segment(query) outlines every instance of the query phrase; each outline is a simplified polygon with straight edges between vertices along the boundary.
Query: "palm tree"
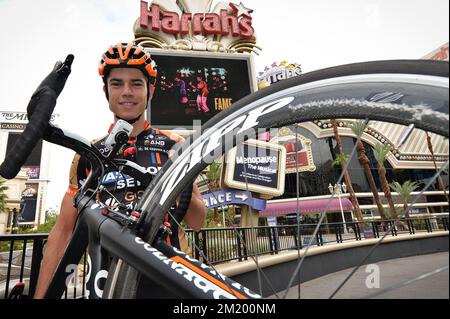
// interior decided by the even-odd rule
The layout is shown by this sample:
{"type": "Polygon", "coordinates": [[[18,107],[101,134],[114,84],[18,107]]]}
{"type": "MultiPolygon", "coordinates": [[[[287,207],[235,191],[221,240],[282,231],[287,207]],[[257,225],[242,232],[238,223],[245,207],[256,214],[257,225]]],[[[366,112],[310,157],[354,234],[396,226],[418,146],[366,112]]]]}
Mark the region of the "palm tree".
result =
{"type": "MultiPolygon", "coordinates": [[[[425,131],[427,139],[427,145],[432,157],[432,159],[436,172],[438,171],[433,148],[430,135],[429,134],[427,131],[425,131]]],[[[446,197],[447,201],[449,204],[450,206],[450,202],[449,197],[446,191],[445,185],[442,179],[441,175],[439,175],[438,178],[438,182],[440,187],[443,192],[445,197],[446,197]]]]}
{"type": "Polygon", "coordinates": [[[344,153],[345,154],[336,154],[335,158],[332,163],[333,166],[341,166],[341,163],[345,164],[344,165],[348,162],[349,158],[349,155],[344,153]]]}
{"type": "MultiPolygon", "coordinates": [[[[355,193],[353,189],[352,184],[348,170],[345,170],[344,175],[344,180],[347,185],[351,201],[353,206],[355,210],[355,214],[359,222],[363,222],[363,218],[361,212],[358,201],[357,201],[355,193]]],[[[344,171],[348,156],[346,156],[343,150],[342,142],[338,130],[336,121],[337,120],[333,119],[329,122],[332,124],[334,135],[339,152],[337,156],[337,160],[344,171]]]]}
{"type": "MultiPolygon", "coordinates": [[[[209,169],[206,173],[206,178],[207,176],[209,184],[209,188],[211,192],[219,190],[220,186],[219,184],[221,175],[221,170],[222,164],[219,162],[212,162],[210,166],[209,165],[209,169]]],[[[216,226],[219,222],[219,212],[218,207],[214,207],[214,220],[216,224],[216,226]]]]}
{"type": "Polygon", "coordinates": [[[6,204],[7,196],[6,192],[8,188],[5,184],[6,180],[2,179],[0,179],[0,213],[4,211],[6,207],[6,204]]]}
{"type": "MultiPolygon", "coordinates": [[[[376,203],[380,216],[382,220],[387,220],[384,210],[373,175],[370,168],[370,162],[366,154],[363,142],[359,138],[357,145],[358,159],[360,163],[363,168],[368,181],[376,203]]],[[[364,121],[359,120],[350,124],[349,126],[356,136],[358,137],[362,135],[365,129],[366,125],[364,121]]]]}
{"type": "Polygon", "coordinates": [[[396,211],[390,190],[389,184],[386,178],[386,171],[384,165],[387,155],[390,150],[390,144],[385,144],[378,143],[373,147],[374,155],[378,165],[378,171],[381,183],[382,188],[389,205],[390,210],[390,214],[393,219],[397,219],[397,215],[396,211]]]}
{"type": "MultiPolygon", "coordinates": [[[[409,180],[408,180],[401,184],[397,181],[393,181],[390,185],[390,186],[395,192],[399,193],[403,200],[403,207],[404,211],[407,209],[409,200],[410,198],[410,194],[420,186],[417,182],[413,182],[409,180]]],[[[410,219],[409,212],[406,212],[405,217],[410,219]]]]}

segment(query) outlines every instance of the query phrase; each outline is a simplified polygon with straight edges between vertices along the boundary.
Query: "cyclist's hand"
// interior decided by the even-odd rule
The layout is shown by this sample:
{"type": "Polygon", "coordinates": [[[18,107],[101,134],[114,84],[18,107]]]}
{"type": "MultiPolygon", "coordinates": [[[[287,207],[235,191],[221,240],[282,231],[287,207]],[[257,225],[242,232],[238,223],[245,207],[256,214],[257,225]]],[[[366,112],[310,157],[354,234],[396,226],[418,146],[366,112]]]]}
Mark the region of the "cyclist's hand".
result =
{"type": "Polygon", "coordinates": [[[56,99],[63,89],[65,85],[66,81],[68,77],[71,72],[71,65],[74,59],[74,55],[68,54],[64,62],[58,61],[55,65],[53,69],[47,77],[43,80],[34,93],[27,108],[28,116],[30,119],[35,110],[35,108],[42,94],[49,94],[54,95],[56,99]]]}

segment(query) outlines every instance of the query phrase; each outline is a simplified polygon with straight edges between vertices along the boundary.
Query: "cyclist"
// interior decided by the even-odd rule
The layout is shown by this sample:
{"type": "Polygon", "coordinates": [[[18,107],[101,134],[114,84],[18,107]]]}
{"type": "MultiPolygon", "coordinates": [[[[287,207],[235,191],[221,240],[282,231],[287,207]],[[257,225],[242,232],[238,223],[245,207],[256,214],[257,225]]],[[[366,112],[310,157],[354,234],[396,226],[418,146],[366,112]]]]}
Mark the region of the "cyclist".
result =
{"type": "MultiPolygon", "coordinates": [[[[109,48],[103,55],[99,65],[99,73],[104,83],[104,90],[110,109],[114,116],[114,123],[121,119],[126,121],[133,125],[133,129],[129,141],[122,154],[117,156],[133,161],[147,169],[151,174],[155,175],[167,160],[174,144],[184,139],[176,134],[154,128],[145,120],[144,113],[152,97],[155,88],[157,72],[155,63],[149,53],[145,52],[143,48],[130,43],[120,43],[109,48]]],[[[88,161],[76,154],[73,160],[70,172],[69,187],[62,200],[60,215],[49,236],[34,297],[42,298],[45,294],[52,276],[62,256],[71,236],[77,216],[77,210],[73,205],[73,199],[88,175],[90,167],[88,161]]],[[[109,172],[102,180],[103,189],[98,198],[105,204],[111,207],[116,207],[121,201],[132,209],[147,187],[131,177],[117,172],[109,172]]],[[[197,231],[203,226],[206,214],[206,210],[196,185],[194,184],[191,201],[185,216],[184,220],[189,227],[197,231]]],[[[108,151],[105,145],[106,136],[93,142],[96,147],[102,152],[108,151]]],[[[180,247],[176,230],[173,236],[168,237],[169,244],[180,247]]]]}

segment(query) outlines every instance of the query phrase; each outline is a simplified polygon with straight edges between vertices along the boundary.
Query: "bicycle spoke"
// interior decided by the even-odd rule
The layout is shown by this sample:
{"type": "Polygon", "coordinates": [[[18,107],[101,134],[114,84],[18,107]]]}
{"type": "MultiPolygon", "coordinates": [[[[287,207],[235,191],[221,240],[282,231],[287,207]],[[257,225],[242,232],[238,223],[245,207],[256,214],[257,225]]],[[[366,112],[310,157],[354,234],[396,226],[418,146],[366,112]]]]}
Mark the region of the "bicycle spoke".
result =
{"type": "MultiPolygon", "coordinates": [[[[255,262],[257,269],[257,275],[260,294],[262,297],[262,289],[261,274],[262,270],[260,266],[259,267],[258,255],[257,251],[255,254],[255,246],[258,247],[257,242],[254,244],[256,245],[252,245],[253,249],[253,253],[255,256],[254,262],[255,262]]],[[[256,241],[257,235],[254,230],[255,229],[253,223],[253,209],[251,205],[247,205],[250,222],[251,230],[252,228],[252,233],[255,234],[255,241],[256,241]]],[[[246,191],[249,192],[247,173],[245,162],[243,166],[244,170],[244,176],[246,187],[246,191]]],[[[242,155],[245,157],[244,149],[244,145],[243,143],[240,145],[242,149],[242,155]]],[[[241,211],[241,222],[243,217],[241,211]]]]}
{"type": "MultiPolygon", "coordinates": [[[[269,278],[266,275],[262,269],[259,265],[258,261],[256,259],[253,255],[248,256],[254,261],[256,266],[260,271],[260,272],[266,281],[273,294],[278,298],[279,298],[278,294],[277,293],[273,287],[273,285],[269,278]]],[[[247,250],[248,251],[250,251],[249,247],[244,239],[240,233],[233,227],[233,230],[235,233],[239,238],[242,243],[247,250]]],[[[211,189],[209,183],[206,183],[207,187],[210,192],[215,198],[218,203],[219,201],[214,193],[211,189]]],[[[204,256],[203,252],[196,246],[202,256],[204,256]]],[[[201,175],[200,176],[203,180],[205,183],[205,178],[201,175]]],[[[226,216],[227,219],[230,220],[229,216],[226,216]]]]}
{"type": "MultiPolygon", "coordinates": [[[[205,264],[212,268],[216,273],[220,274],[209,260],[204,254],[202,250],[198,246],[190,237],[186,236],[186,238],[203,259],[205,264]]],[[[262,272],[263,276],[272,292],[279,298],[269,278],[265,275],[254,256],[250,255],[250,258],[254,261],[257,266],[262,272]]],[[[168,211],[169,216],[171,216],[176,225],[182,230],[186,233],[185,229],[174,217],[172,213],[168,211]]],[[[233,229],[236,234],[240,238],[242,243],[247,249],[249,251],[248,247],[241,234],[234,228],[233,229]]],[[[209,183],[206,183],[208,189],[215,198],[217,202],[219,202],[217,198],[211,189],[209,183]]],[[[205,183],[205,179],[200,173],[200,176],[205,183]]],[[[231,292],[233,289],[227,285],[231,292]]],[[[229,219],[229,215],[225,217],[229,219]]]]}
{"type": "MultiPolygon", "coordinates": [[[[192,243],[194,247],[200,254],[203,259],[207,265],[213,269],[216,273],[220,275],[220,271],[219,273],[214,266],[203,253],[200,249],[195,243],[195,240],[193,243],[192,240],[187,236],[186,235],[186,239],[192,243]]],[[[170,211],[168,211],[168,214],[179,228],[180,229],[184,232],[186,233],[185,230],[185,228],[178,222],[170,211]]],[[[234,291],[228,284],[225,280],[224,283],[227,287],[228,288],[230,293],[236,297],[237,297],[234,291]]]]}
{"type": "Polygon", "coordinates": [[[332,299],[340,290],[345,284],[354,274],[366,261],[383,241],[388,234],[400,221],[403,217],[413,206],[419,199],[422,194],[429,188],[445,168],[449,161],[447,160],[441,167],[420,192],[416,196],[415,198],[400,215],[378,241],[370,250],[366,256],[363,259],[352,271],[337,288],[330,296],[329,299],[332,299]]]}
{"type": "MultiPolygon", "coordinates": [[[[296,175],[296,211],[297,233],[297,258],[299,261],[301,257],[300,253],[300,249],[302,245],[300,239],[300,221],[299,214],[300,216],[299,197],[300,197],[299,190],[299,181],[298,158],[298,125],[295,125],[295,153],[296,175]]],[[[301,299],[301,287],[300,272],[298,272],[298,299],[301,299]]]]}
{"type": "MultiPolygon", "coordinates": [[[[282,298],[285,299],[290,289],[293,284],[295,278],[299,272],[303,264],[304,260],[307,255],[307,253],[312,244],[312,239],[308,243],[303,255],[300,261],[296,267],[282,298]]],[[[355,144],[346,163],[345,164],[339,177],[337,183],[341,183],[348,168],[350,162],[356,152],[357,146],[361,138],[363,132],[358,136],[355,144]]],[[[332,200],[336,194],[334,190],[331,196],[328,200],[326,206],[324,210],[321,214],[321,216],[311,236],[313,239],[317,234],[319,229],[325,217],[332,200]]],[[[364,127],[367,127],[369,120],[367,117],[364,121],[364,127]]]]}

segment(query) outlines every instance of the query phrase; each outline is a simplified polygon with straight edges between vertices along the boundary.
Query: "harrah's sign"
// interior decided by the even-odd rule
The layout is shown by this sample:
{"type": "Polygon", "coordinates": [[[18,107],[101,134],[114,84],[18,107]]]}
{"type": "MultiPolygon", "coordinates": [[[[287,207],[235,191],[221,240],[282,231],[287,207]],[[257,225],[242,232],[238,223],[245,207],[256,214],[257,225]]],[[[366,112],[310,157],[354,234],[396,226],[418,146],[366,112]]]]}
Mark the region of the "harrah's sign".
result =
{"type": "Polygon", "coordinates": [[[177,34],[188,34],[191,25],[193,35],[206,34],[212,34],[231,35],[235,37],[241,37],[248,38],[254,35],[254,30],[252,26],[252,17],[245,14],[238,16],[234,14],[229,14],[227,10],[221,10],[220,14],[210,13],[183,13],[180,18],[179,13],[169,11],[163,12],[161,20],[161,11],[159,5],[153,4],[149,8],[147,2],[141,0],[140,26],[145,29],[148,29],[150,25],[152,30],[157,31],[161,30],[166,33],[177,34]]]}

